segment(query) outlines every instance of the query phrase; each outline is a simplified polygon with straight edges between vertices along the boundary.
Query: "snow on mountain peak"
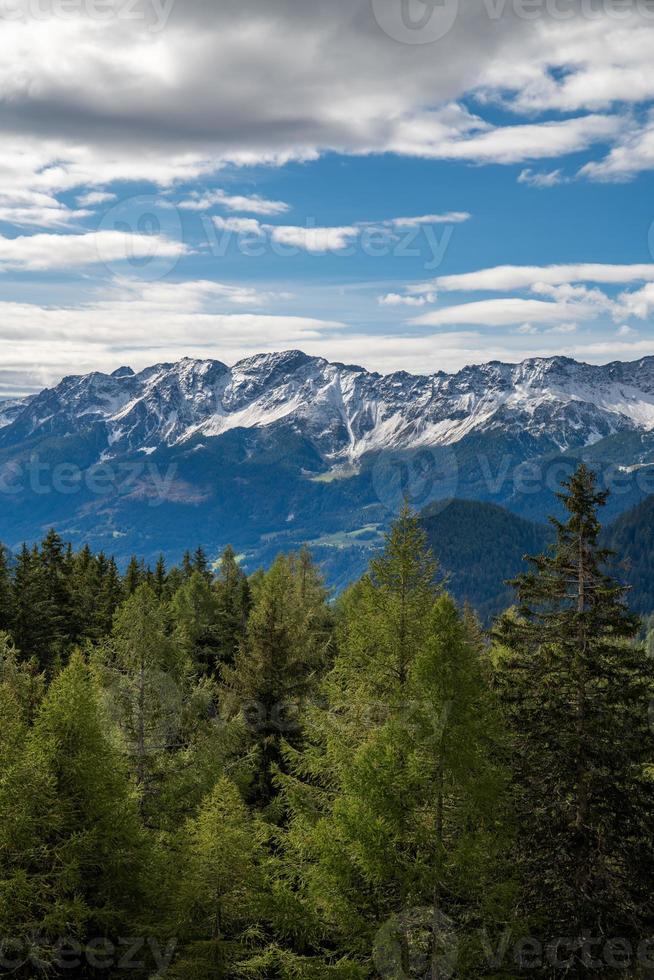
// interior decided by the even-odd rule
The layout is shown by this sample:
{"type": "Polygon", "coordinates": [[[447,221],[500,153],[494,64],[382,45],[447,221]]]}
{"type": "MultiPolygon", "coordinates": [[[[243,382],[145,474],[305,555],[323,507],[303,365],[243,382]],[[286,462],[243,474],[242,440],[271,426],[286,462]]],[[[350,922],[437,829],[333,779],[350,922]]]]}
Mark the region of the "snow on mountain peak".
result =
{"type": "Polygon", "coordinates": [[[231,368],[217,360],[185,358],[175,363],[158,364],[137,373],[124,366],[113,372],[66,377],[56,386],[28,399],[0,402],[0,445],[13,445],[31,437],[66,436],[97,426],[104,435],[103,453],[117,454],[184,442],[196,436],[216,437],[231,429],[290,425],[299,430],[327,462],[353,462],[369,451],[453,444],[472,432],[493,429],[547,438],[560,449],[588,444],[619,430],[654,430],[654,358],[595,367],[566,357],[533,358],[516,365],[497,362],[467,367],[454,374],[411,375],[403,371],[383,376],[354,365],[344,365],[295,351],[263,353],[243,359],[231,368]]]}

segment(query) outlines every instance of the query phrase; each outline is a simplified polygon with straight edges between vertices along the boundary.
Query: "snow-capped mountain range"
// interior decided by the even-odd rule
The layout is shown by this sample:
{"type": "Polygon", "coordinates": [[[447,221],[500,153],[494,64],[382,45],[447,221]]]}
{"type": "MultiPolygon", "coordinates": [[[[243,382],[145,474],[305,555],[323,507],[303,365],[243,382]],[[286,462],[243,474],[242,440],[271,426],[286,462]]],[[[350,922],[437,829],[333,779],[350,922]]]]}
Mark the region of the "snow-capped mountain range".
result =
{"type": "Polygon", "coordinates": [[[0,447],[16,446],[22,442],[69,435],[91,428],[97,431],[99,454],[104,460],[135,452],[150,453],[163,446],[178,446],[198,437],[216,438],[233,429],[264,429],[281,422],[299,430],[328,464],[355,463],[371,452],[456,444],[469,434],[493,431],[523,433],[545,439],[561,450],[590,445],[612,434],[631,430],[648,432],[654,429],[654,357],[593,367],[564,357],[531,359],[516,365],[495,362],[466,368],[457,373],[416,376],[401,372],[383,376],[356,366],[340,364],[292,351],[250,357],[230,367],[217,360],[184,359],[172,364],[157,364],[136,374],[126,366],[109,375],[98,373],[64,378],[57,386],[27,398],[0,402],[0,447]]]}
{"type": "Polygon", "coordinates": [[[521,516],[541,521],[558,506],[553,495],[561,478],[584,457],[602,474],[619,469],[622,483],[611,495],[605,517],[612,518],[654,492],[654,358],[595,367],[563,357],[529,360],[516,365],[493,362],[456,372],[416,376],[401,372],[385,375],[292,351],[250,357],[230,367],[216,360],[183,359],[173,364],[158,364],[137,373],[124,366],[110,375],[99,373],[64,378],[57,386],[27,397],[0,402],[0,540],[12,548],[37,539],[52,525],[77,545],[86,541],[125,562],[133,552],[155,561],[159,552],[176,562],[185,548],[203,544],[213,557],[230,542],[251,568],[268,561],[278,552],[308,542],[323,563],[329,581],[340,585],[360,571],[405,496],[417,508],[448,497],[495,502],[521,516]],[[519,475],[525,465],[541,467],[541,478],[526,491],[519,475]]]}

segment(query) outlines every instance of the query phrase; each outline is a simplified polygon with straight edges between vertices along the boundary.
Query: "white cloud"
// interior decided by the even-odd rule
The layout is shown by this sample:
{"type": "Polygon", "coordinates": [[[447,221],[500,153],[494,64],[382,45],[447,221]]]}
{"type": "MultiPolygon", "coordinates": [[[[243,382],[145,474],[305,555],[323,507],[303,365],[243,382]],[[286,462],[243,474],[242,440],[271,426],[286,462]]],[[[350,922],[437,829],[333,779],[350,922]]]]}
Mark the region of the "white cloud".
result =
{"type": "Polygon", "coordinates": [[[436,294],[427,294],[419,296],[403,295],[395,293],[389,293],[379,297],[378,301],[380,305],[391,306],[396,306],[403,305],[411,307],[421,307],[430,303],[436,302],[436,294]]]}
{"type": "Polygon", "coordinates": [[[542,266],[520,266],[508,265],[479,270],[474,272],[440,277],[433,282],[411,287],[416,290],[421,289],[430,290],[434,288],[446,291],[506,291],[517,289],[529,288],[537,284],[562,285],[572,283],[585,283],[623,284],[642,281],[654,281],[654,263],[625,265],[613,264],[578,263],[574,264],[542,266]]]}
{"type": "Polygon", "coordinates": [[[338,252],[348,247],[353,240],[357,238],[360,232],[358,227],[354,226],[326,227],[276,226],[267,226],[274,241],[281,245],[300,249],[312,253],[338,252]]]}
{"type": "Polygon", "coordinates": [[[264,228],[257,219],[240,217],[231,217],[213,216],[212,221],[216,228],[221,231],[233,232],[237,234],[250,234],[260,236],[264,235],[264,228]]]}
{"type": "Polygon", "coordinates": [[[633,125],[602,160],[587,163],[580,170],[580,175],[607,182],[622,182],[630,180],[641,172],[654,168],[654,112],[650,112],[644,123],[633,125]]]}
{"type": "MultiPolygon", "coordinates": [[[[208,280],[196,280],[180,282],[157,281],[150,283],[124,278],[117,278],[114,283],[112,291],[108,292],[106,302],[111,306],[117,303],[128,302],[135,308],[145,308],[148,312],[158,308],[164,316],[169,311],[186,312],[201,312],[207,307],[222,302],[242,306],[258,307],[266,304],[295,298],[292,293],[269,290],[262,290],[257,287],[244,284],[225,283],[208,280]]],[[[100,301],[95,308],[100,309],[104,305],[100,301]]]]}
{"type": "Polygon", "coordinates": [[[150,180],[162,186],[211,174],[227,163],[242,165],[312,159],[328,150],[355,154],[391,152],[444,159],[505,163],[543,159],[621,140],[627,122],[611,108],[618,102],[639,102],[654,96],[651,68],[652,22],[635,5],[619,23],[609,17],[590,19],[573,6],[565,22],[544,13],[535,19],[515,17],[510,4],[489,22],[488,11],[462,4],[454,30],[438,46],[395,43],[378,24],[369,0],[336,0],[328,5],[308,5],[299,17],[295,2],[280,0],[271,9],[249,0],[236,5],[206,5],[191,0],[173,6],[164,30],[153,31],[147,17],[89,17],[68,9],[64,18],[44,9],[21,20],[3,20],[0,119],[3,137],[0,164],[27,142],[32,146],[17,172],[24,188],[52,190],[104,186],[115,180],[150,180]],[[514,125],[495,125],[463,108],[463,99],[472,95],[481,109],[495,101],[529,121],[514,125]],[[570,118],[539,120],[538,113],[564,111],[570,118]],[[66,65],[54,55],[65,49],[66,65]]]}
{"type": "Polygon", "coordinates": [[[214,357],[230,360],[263,350],[304,347],[306,343],[341,332],[344,326],[340,321],[281,313],[229,312],[224,309],[233,305],[254,307],[266,303],[283,304],[289,294],[267,293],[247,286],[203,281],[142,283],[132,280],[119,279],[103,289],[93,301],[78,305],[50,307],[34,303],[0,301],[0,340],[4,342],[3,371],[13,373],[17,385],[24,391],[49,384],[70,373],[72,364],[76,373],[107,369],[127,363],[138,369],[161,360],[172,360],[185,355],[214,357]]]}
{"type": "Polygon", "coordinates": [[[51,234],[43,233],[12,238],[0,237],[0,269],[29,270],[42,270],[65,269],[103,263],[127,262],[136,259],[175,258],[187,253],[188,249],[184,244],[159,236],[132,234],[119,231],[99,231],[85,234],[51,234]]]}
{"type": "Polygon", "coordinates": [[[539,300],[516,298],[504,298],[487,300],[456,305],[423,314],[411,321],[415,325],[441,326],[448,325],[474,325],[494,327],[507,326],[532,322],[546,324],[569,320],[572,313],[575,317],[588,318],[596,314],[596,309],[592,304],[560,302],[547,302],[539,300]]]}
{"type": "Polygon", "coordinates": [[[568,178],[565,177],[561,168],[546,172],[536,172],[531,169],[526,169],[522,170],[518,177],[518,183],[526,184],[541,189],[553,187],[568,182],[568,178]]]}
{"type": "Polygon", "coordinates": [[[311,253],[319,254],[342,251],[361,233],[358,226],[311,227],[262,224],[258,219],[235,216],[230,217],[212,216],[212,221],[217,230],[243,235],[255,235],[260,237],[268,235],[271,241],[282,247],[301,250],[311,253]]]}
{"type": "Polygon", "coordinates": [[[529,160],[553,158],[587,149],[594,144],[611,141],[623,128],[623,122],[618,116],[590,114],[560,121],[552,121],[495,127],[484,127],[484,131],[473,135],[453,132],[431,141],[425,138],[424,127],[416,124],[416,119],[406,125],[404,137],[400,126],[400,134],[389,149],[399,153],[437,159],[508,164],[525,162],[529,160]],[[420,133],[422,138],[411,139],[409,134],[415,132],[420,133]]]}
{"type": "Polygon", "coordinates": [[[646,319],[654,309],[654,283],[649,282],[640,289],[630,293],[626,292],[621,293],[619,297],[619,301],[625,317],[630,316],[634,316],[640,319],[646,319]]]}
{"type": "Polygon", "coordinates": [[[117,200],[117,195],[113,193],[102,191],[90,191],[78,195],[76,199],[78,204],[84,207],[92,207],[97,205],[111,202],[117,200]]]}
{"type": "Polygon", "coordinates": [[[28,189],[14,188],[0,191],[0,221],[7,222],[17,227],[63,228],[77,222],[92,213],[84,209],[72,210],[49,193],[28,189]]]}
{"type": "Polygon", "coordinates": [[[449,213],[389,219],[386,223],[398,228],[409,228],[418,227],[422,225],[445,224],[454,224],[466,222],[471,219],[471,214],[467,212],[447,212],[449,213]]]}
{"type": "Polygon", "coordinates": [[[216,205],[220,205],[230,211],[239,211],[267,216],[272,216],[285,213],[290,210],[290,206],[284,202],[266,199],[258,195],[240,195],[228,194],[223,190],[215,190],[204,193],[196,192],[186,199],[176,204],[180,209],[199,211],[207,210],[216,205]]]}

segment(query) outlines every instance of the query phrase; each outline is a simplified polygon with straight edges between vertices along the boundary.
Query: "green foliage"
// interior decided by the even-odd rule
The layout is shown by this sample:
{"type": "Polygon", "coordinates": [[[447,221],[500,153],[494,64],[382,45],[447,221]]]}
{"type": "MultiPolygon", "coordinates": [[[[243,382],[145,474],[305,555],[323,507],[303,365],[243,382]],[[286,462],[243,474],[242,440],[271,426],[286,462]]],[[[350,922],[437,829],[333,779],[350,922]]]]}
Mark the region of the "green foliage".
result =
{"type": "MultiPolygon", "coordinates": [[[[636,640],[640,626],[627,610],[625,589],[610,576],[597,514],[605,499],[583,466],[562,488],[568,520],[552,522],[556,545],[517,579],[518,605],[496,623],[492,648],[456,582],[441,575],[432,554],[470,565],[474,532],[488,555],[486,613],[506,588],[495,581],[508,569],[497,558],[512,533],[494,513],[484,529],[471,528],[467,506],[418,517],[405,506],[366,574],[332,604],[306,548],[246,577],[231,547],[213,565],[201,548],[185,554],[179,568],[132,559],[122,576],[111,557],[66,545],[55,532],[13,557],[0,548],[0,937],[21,957],[11,969],[18,980],[42,976],[88,980],[126,975],[116,958],[127,936],[140,936],[134,980],[224,978],[228,980],[370,980],[375,977],[508,978],[523,974],[514,944],[527,934],[544,943],[563,934],[578,944],[566,976],[586,976],[581,937],[624,938],[636,945],[652,931],[654,756],[649,725],[654,689],[652,625],[644,647],[636,640]],[[61,940],[77,945],[77,965],[61,965],[61,940]],[[109,960],[93,965],[98,950],[109,960]]],[[[560,976],[546,958],[531,976],[560,976]]],[[[601,975],[640,975],[607,968],[601,975]]]]}
{"type": "Polygon", "coordinates": [[[263,853],[254,822],[234,785],[221,777],[202,804],[196,816],[188,820],[177,844],[178,865],[174,883],[175,892],[172,931],[180,940],[180,952],[169,976],[194,980],[233,976],[244,968],[249,956],[261,943],[257,927],[262,903],[263,877],[260,867],[263,853]]]}
{"type": "Polygon", "coordinates": [[[494,504],[477,501],[454,500],[449,502],[436,502],[422,511],[420,517],[430,548],[447,576],[447,588],[460,604],[470,602],[485,624],[509,607],[513,600],[513,593],[507,580],[514,578],[521,568],[524,556],[545,549],[552,537],[550,529],[543,525],[526,520],[494,504]]]}
{"type": "MultiPolygon", "coordinates": [[[[500,822],[504,774],[498,760],[499,724],[484,677],[484,663],[477,639],[435,582],[435,568],[416,518],[405,509],[388,537],[385,552],[371,565],[371,573],[344,599],[340,613],[338,650],[335,663],[322,688],[327,704],[310,712],[311,747],[304,754],[292,753],[296,773],[283,781],[291,818],[287,836],[288,888],[302,893],[310,921],[321,923],[312,939],[318,956],[328,963],[331,942],[368,976],[384,954],[384,935],[394,918],[430,908],[428,931],[442,939],[452,930],[458,938],[461,975],[478,977],[480,953],[471,935],[478,921],[501,923],[510,891],[502,874],[500,822]]],[[[453,953],[436,940],[433,947],[433,969],[441,956],[453,953]]]]}
{"type": "Polygon", "coordinates": [[[654,869],[652,844],[654,785],[647,772],[654,748],[647,715],[654,688],[652,660],[634,640],[639,624],[626,608],[625,591],[606,571],[611,555],[598,544],[600,529],[597,513],[607,495],[596,490],[594,474],[581,465],[560,496],[569,516],[567,522],[553,521],[557,540],[552,552],[529,559],[532,569],[517,579],[519,607],[500,620],[495,631],[497,679],[514,739],[514,797],[519,829],[515,858],[523,885],[523,904],[542,936],[572,935],[579,944],[574,955],[574,969],[581,970],[583,934],[627,939],[638,944],[652,919],[651,878],[654,869]]]}
{"type": "Polygon", "coordinates": [[[249,616],[245,635],[238,649],[233,666],[223,668],[225,706],[233,725],[239,733],[243,776],[248,781],[248,798],[258,806],[265,807],[275,798],[274,769],[282,764],[281,746],[284,741],[297,745],[301,739],[300,715],[304,705],[315,691],[320,672],[328,660],[331,637],[331,621],[325,606],[325,592],[306,554],[298,556],[279,557],[262,580],[249,616]]]}
{"type": "Polygon", "coordinates": [[[0,783],[0,910],[0,933],[24,942],[32,937],[38,948],[34,953],[46,963],[56,954],[56,941],[63,935],[84,944],[98,937],[118,937],[137,923],[146,893],[147,847],[123,761],[104,733],[93,679],[81,655],[75,653],[66,669],[53,681],[22,746],[0,783]]]}

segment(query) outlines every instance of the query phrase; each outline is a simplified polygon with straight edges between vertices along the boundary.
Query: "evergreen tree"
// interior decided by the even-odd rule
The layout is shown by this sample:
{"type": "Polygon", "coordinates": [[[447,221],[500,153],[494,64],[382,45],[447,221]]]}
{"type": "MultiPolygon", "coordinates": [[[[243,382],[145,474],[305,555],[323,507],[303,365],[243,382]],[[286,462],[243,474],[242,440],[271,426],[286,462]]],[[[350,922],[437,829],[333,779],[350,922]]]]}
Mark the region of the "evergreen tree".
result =
{"type": "Polygon", "coordinates": [[[154,576],[154,591],[160,601],[165,598],[166,586],[166,568],[164,556],[160,555],[156,564],[154,576]]]}
{"type": "Polygon", "coordinates": [[[486,681],[482,650],[448,596],[442,596],[435,579],[436,569],[415,516],[405,507],[388,536],[384,553],[372,563],[370,574],[342,601],[337,658],[323,688],[327,705],[313,710],[308,723],[310,745],[304,752],[290,752],[295,777],[282,779],[291,820],[285,843],[291,893],[303,895],[308,920],[322,923],[312,941],[324,962],[343,952],[368,975],[374,967],[389,976],[407,976],[416,965],[397,938],[403,919],[415,917],[428,939],[429,954],[421,974],[435,979],[454,975],[473,978],[484,974],[484,959],[478,935],[479,923],[502,925],[509,907],[510,891],[503,877],[501,820],[504,773],[498,761],[501,731],[486,681]]]}
{"type": "Polygon", "coordinates": [[[0,773],[14,761],[14,755],[21,747],[28,730],[33,721],[44,694],[44,676],[38,673],[35,663],[21,661],[9,634],[0,632],[0,687],[2,703],[0,730],[0,773]]]}
{"type": "Polygon", "coordinates": [[[543,939],[571,935],[567,976],[587,975],[589,958],[596,955],[583,945],[588,937],[602,942],[618,937],[638,944],[652,924],[651,878],[653,870],[654,784],[647,776],[647,764],[652,760],[652,739],[648,724],[648,709],[654,685],[653,666],[640,645],[633,642],[639,624],[626,608],[625,591],[607,572],[611,554],[598,545],[599,528],[598,509],[605,504],[607,493],[597,491],[595,475],[582,464],[558,494],[569,516],[566,521],[553,520],[557,540],[552,552],[528,559],[532,569],[516,579],[519,607],[503,616],[496,627],[498,681],[515,741],[515,797],[520,826],[516,859],[524,886],[524,903],[543,939]]]}
{"type": "Polygon", "coordinates": [[[143,564],[137,560],[136,556],[133,555],[130,559],[126,571],[124,581],[124,589],[127,596],[132,596],[143,581],[144,577],[144,571],[143,564]]]}
{"type": "Polygon", "coordinates": [[[197,815],[188,821],[181,838],[175,877],[174,919],[170,930],[180,939],[181,949],[168,975],[179,980],[207,980],[238,975],[256,949],[256,926],[261,914],[263,881],[260,867],[261,851],[253,821],[236,788],[226,778],[221,778],[203,803],[197,815]]]}
{"type": "Polygon", "coordinates": [[[9,568],[8,553],[4,545],[0,544],[0,631],[10,631],[13,629],[15,620],[15,600],[14,587],[11,573],[9,568]]]}
{"type": "MultiPolygon", "coordinates": [[[[210,686],[197,682],[187,656],[168,634],[167,611],[158,601],[150,586],[144,583],[125,601],[116,614],[112,635],[95,654],[94,663],[104,693],[107,712],[120,734],[122,747],[139,790],[143,815],[148,823],[154,826],[169,819],[170,811],[188,805],[195,794],[206,790],[206,773],[190,750],[199,737],[211,728],[209,710],[214,693],[210,686]],[[185,799],[171,800],[179,786],[180,772],[196,765],[198,789],[184,782],[185,799]]],[[[215,766],[215,757],[209,750],[204,762],[210,769],[215,766]]]]}
{"type": "Polygon", "coordinates": [[[251,605],[251,597],[247,578],[239,566],[233,549],[229,545],[224,551],[220,560],[217,579],[214,584],[217,604],[217,620],[216,624],[218,655],[220,662],[232,666],[239,646],[244,640],[247,620],[251,605]]]}
{"type": "Polygon", "coordinates": [[[112,557],[107,561],[104,555],[100,554],[98,558],[100,584],[97,600],[97,617],[98,627],[102,636],[106,636],[111,631],[114,616],[124,598],[124,591],[119,572],[115,561],[112,557]]]}
{"type": "Polygon", "coordinates": [[[42,669],[50,671],[54,666],[53,631],[51,627],[53,616],[53,611],[49,593],[44,580],[44,571],[37,551],[30,549],[24,543],[18,556],[14,579],[15,610],[14,633],[16,644],[25,658],[35,657],[42,669]]]}
{"type": "Polygon", "coordinates": [[[98,596],[100,585],[100,568],[98,562],[86,544],[77,554],[66,560],[70,563],[69,582],[70,616],[69,633],[73,642],[79,644],[86,639],[98,640],[102,634],[102,626],[98,620],[98,596]]]}
{"type": "Polygon", "coordinates": [[[66,547],[55,530],[51,529],[41,543],[38,559],[42,569],[41,582],[50,611],[49,622],[50,646],[54,654],[61,656],[75,639],[75,625],[72,605],[70,581],[72,565],[72,552],[70,546],[66,547]]]}
{"type": "Polygon", "coordinates": [[[324,595],[306,593],[295,562],[280,555],[266,574],[254,606],[249,616],[245,638],[237,652],[234,665],[223,670],[227,703],[243,724],[243,750],[250,772],[249,798],[259,806],[266,807],[275,796],[273,777],[275,767],[282,763],[281,748],[283,740],[297,745],[301,737],[299,718],[302,706],[314,692],[328,658],[329,638],[325,631],[324,595]]]}
{"type": "Polygon", "coordinates": [[[213,575],[204,549],[200,546],[198,546],[193,554],[192,565],[193,572],[200,574],[210,583],[213,579],[213,575]]]}
{"type": "Polygon", "coordinates": [[[176,592],[171,604],[171,613],[174,629],[174,638],[184,651],[190,660],[203,673],[215,676],[217,656],[217,623],[218,613],[216,596],[205,575],[195,570],[188,581],[176,592]]]}
{"type": "Polygon", "coordinates": [[[189,580],[194,570],[192,557],[190,552],[188,549],[184,552],[181,569],[185,581],[189,580]]]}
{"type": "Polygon", "coordinates": [[[178,590],[185,584],[185,578],[180,568],[173,566],[167,574],[163,596],[166,601],[170,601],[178,590]]]}
{"type": "MultiPolygon", "coordinates": [[[[146,898],[147,844],[139,827],[135,803],[121,759],[104,734],[91,675],[80,654],[74,654],[68,667],[54,680],[40,708],[36,721],[12,767],[0,777],[0,933],[32,943],[31,960],[16,975],[28,978],[41,971],[55,971],[61,937],[81,943],[83,965],[88,942],[102,936],[117,943],[120,936],[132,934],[146,898]]],[[[77,976],[91,976],[92,971],[82,965],[76,971],[77,976]]],[[[59,975],[71,975],[64,967],[59,975]]]]}
{"type": "Polygon", "coordinates": [[[165,612],[149,585],[143,583],[123,604],[116,615],[111,638],[103,651],[101,678],[106,686],[112,714],[122,730],[133,773],[142,792],[146,795],[150,788],[152,756],[165,751],[178,723],[178,679],[175,675],[179,669],[174,647],[168,636],[165,612]]]}

